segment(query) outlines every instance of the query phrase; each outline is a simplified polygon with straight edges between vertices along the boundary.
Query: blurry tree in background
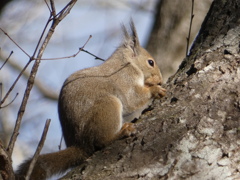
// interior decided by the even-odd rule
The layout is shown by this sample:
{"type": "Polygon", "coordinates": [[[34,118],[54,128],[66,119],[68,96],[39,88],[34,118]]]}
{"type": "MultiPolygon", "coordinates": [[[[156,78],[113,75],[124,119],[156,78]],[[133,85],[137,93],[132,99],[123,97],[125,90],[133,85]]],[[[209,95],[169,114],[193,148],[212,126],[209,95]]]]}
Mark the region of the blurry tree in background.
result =
{"type": "MultiPolygon", "coordinates": [[[[190,25],[191,13],[191,0],[174,0],[166,1],[168,0],[163,0],[158,2],[156,6],[154,25],[150,34],[147,46],[147,50],[152,54],[157,61],[160,68],[162,72],[165,83],[169,77],[175,73],[179,65],[182,61],[186,55],[186,47],[188,34],[188,30],[190,25]]],[[[211,4],[212,0],[207,0],[199,1],[195,0],[194,3],[194,14],[192,27],[190,39],[190,45],[195,38],[206,15],[208,11],[211,4]]]]}

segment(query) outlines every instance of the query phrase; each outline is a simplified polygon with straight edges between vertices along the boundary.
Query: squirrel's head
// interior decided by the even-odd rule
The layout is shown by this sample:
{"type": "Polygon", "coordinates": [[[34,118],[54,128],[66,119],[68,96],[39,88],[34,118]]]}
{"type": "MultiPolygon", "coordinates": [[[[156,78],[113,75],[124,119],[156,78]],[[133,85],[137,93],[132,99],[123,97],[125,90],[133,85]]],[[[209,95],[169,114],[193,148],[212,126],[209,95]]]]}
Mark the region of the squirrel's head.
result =
{"type": "Polygon", "coordinates": [[[162,76],[157,64],[151,55],[142,47],[140,45],[138,37],[135,26],[133,20],[130,21],[131,33],[129,34],[124,25],[122,27],[124,35],[124,41],[121,47],[121,48],[124,52],[125,59],[129,59],[127,60],[134,65],[135,65],[143,72],[144,76],[145,84],[148,85],[152,85],[157,84],[161,85],[162,83],[162,76]]]}

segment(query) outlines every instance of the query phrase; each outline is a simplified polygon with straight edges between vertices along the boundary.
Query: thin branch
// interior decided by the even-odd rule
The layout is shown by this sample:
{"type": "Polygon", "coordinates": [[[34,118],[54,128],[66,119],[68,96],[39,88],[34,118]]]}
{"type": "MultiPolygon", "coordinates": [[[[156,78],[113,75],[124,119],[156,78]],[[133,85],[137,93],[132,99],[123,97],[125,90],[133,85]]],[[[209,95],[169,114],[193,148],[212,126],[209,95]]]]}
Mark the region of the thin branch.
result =
{"type": "Polygon", "coordinates": [[[48,26],[51,21],[52,14],[50,14],[50,16],[43,30],[36,47],[32,56],[31,58],[30,55],[29,55],[14,41],[6,32],[1,29],[9,38],[13,43],[17,45],[17,47],[18,47],[29,57],[29,61],[28,62],[22,70],[10,88],[7,92],[5,96],[1,102],[0,104],[3,104],[4,103],[6,99],[14,88],[16,84],[26,69],[34,58],[37,51],[39,47],[41,41],[42,41],[44,33],[45,33],[48,26]]]}
{"type": "Polygon", "coordinates": [[[190,25],[187,39],[186,55],[186,58],[188,54],[189,44],[191,33],[192,23],[194,16],[193,12],[194,10],[194,0],[192,0],[191,14],[190,21],[190,25]]]}
{"type": "MultiPolygon", "coordinates": [[[[110,74],[105,75],[101,75],[87,76],[88,78],[91,77],[109,77],[117,73],[128,66],[129,65],[132,63],[128,62],[126,63],[121,65],[121,67],[115,71],[110,73],[110,74]]],[[[83,75],[83,76],[76,77],[76,78],[71,80],[64,84],[64,86],[67,86],[68,84],[73,82],[79,79],[87,77],[83,75]]]]}
{"type": "Polygon", "coordinates": [[[90,35],[88,39],[85,43],[82,48],[78,48],[80,49],[74,54],[69,56],[54,58],[49,58],[35,59],[38,60],[55,60],[64,59],[76,57],[82,50],[83,52],[83,49],[92,37],[92,35],[90,35]]]}
{"type": "Polygon", "coordinates": [[[41,42],[46,31],[48,26],[51,21],[52,14],[50,14],[49,18],[43,30],[38,42],[33,54],[33,55],[30,60],[33,60],[33,56],[34,58],[36,54],[41,42]]]}
{"type": "MultiPolygon", "coordinates": [[[[5,106],[1,106],[3,104],[0,104],[0,110],[2,108],[4,108],[8,106],[13,103],[19,94],[20,93],[16,93],[16,94],[12,101],[6,105],[5,106]]],[[[2,85],[2,84],[1,83],[1,85],[2,85]]]]}
{"type": "Polygon", "coordinates": [[[2,100],[1,100],[0,104],[2,105],[5,101],[11,92],[14,88],[16,84],[26,69],[31,62],[32,61],[28,61],[28,62],[21,71],[20,73],[10,88],[2,100]]]}
{"type": "MultiPolygon", "coordinates": [[[[13,134],[9,143],[8,150],[10,155],[12,154],[13,148],[15,144],[19,131],[23,115],[25,111],[27,102],[30,95],[31,90],[33,86],[37,71],[40,64],[40,60],[36,60],[32,68],[29,79],[28,80],[27,85],[22,102],[22,103],[19,109],[17,118],[13,134]]],[[[60,22],[70,11],[76,2],[78,0],[73,0],[63,9],[65,10],[60,12],[63,12],[59,14],[59,17],[54,17],[53,21],[52,19],[52,24],[47,33],[37,55],[37,59],[41,59],[42,55],[46,48],[48,43],[52,36],[56,27],[60,22]]],[[[40,42],[46,29],[44,29],[44,30],[41,37],[39,41],[40,42]]],[[[38,47],[38,44],[37,47],[32,57],[34,57],[38,47]]],[[[47,25],[50,21],[48,19],[47,25]]]]}
{"type": "MultiPolygon", "coordinates": [[[[35,55],[42,39],[44,34],[46,31],[48,25],[50,21],[50,20],[48,20],[40,37],[34,52],[32,57],[29,57],[31,56],[27,54],[28,57],[30,58],[28,62],[21,71],[20,73],[10,88],[7,92],[4,98],[2,99],[0,104],[3,104],[11,92],[14,88],[16,84],[22,75],[33,59],[33,58],[35,55]]],[[[18,46],[16,47],[20,47],[20,49],[24,52],[25,52],[20,46],[16,44],[14,40],[8,35],[7,35],[10,39],[13,42],[18,46]]],[[[49,19],[51,18],[51,14],[49,18],[49,19]]]]}
{"type": "Polygon", "coordinates": [[[44,0],[44,1],[47,6],[50,13],[52,13],[49,5],[46,0],[44,0]]]}
{"type": "Polygon", "coordinates": [[[8,57],[0,68],[0,71],[3,67],[7,62],[13,53],[13,51],[11,51],[8,57]]]}
{"type": "Polygon", "coordinates": [[[21,46],[16,43],[2,28],[0,28],[1,31],[14,43],[22,52],[30,58],[30,56],[25,50],[21,48],[21,46]]]}
{"type": "Polygon", "coordinates": [[[91,56],[95,57],[96,61],[97,60],[105,61],[105,60],[93,54],[86,50],[82,49],[82,51],[86,53],[91,55],[91,56]]]}
{"type": "MultiPolygon", "coordinates": [[[[44,97],[49,99],[54,100],[56,101],[58,98],[58,93],[52,89],[47,85],[41,81],[41,80],[37,78],[36,80],[35,78],[34,86],[37,87],[37,88],[43,96],[44,97]]],[[[17,64],[17,60],[12,59],[11,61],[8,61],[8,65],[12,67],[10,68],[13,68],[19,72],[21,72],[22,71],[22,67],[18,62],[17,64]]],[[[30,75],[30,71],[27,69],[24,71],[23,71],[22,76],[26,79],[28,79],[30,75]]],[[[0,60],[3,59],[2,56],[5,56],[1,54],[0,56],[0,60]]],[[[1,102],[1,98],[0,100],[1,102]]]]}
{"type": "Polygon", "coordinates": [[[52,11],[51,12],[54,18],[56,16],[56,12],[55,5],[53,0],[50,0],[51,7],[52,11]]]}
{"type": "Polygon", "coordinates": [[[59,145],[58,146],[60,152],[62,144],[63,138],[63,134],[62,134],[59,145]]]}
{"type": "Polygon", "coordinates": [[[34,167],[36,163],[40,153],[44,144],[48,130],[51,120],[49,119],[47,119],[45,125],[42,135],[41,139],[38,145],[35,153],[33,157],[28,170],[27,173],[25,180],[29,180],[34,167]]]}
{"type": "Polygon", "coordinates": [[[60,21],[68,14],[69,14],[70,11],[72,7],[73,7],[77,0],[73,0],[69,2],[56,16],[58,16],[57,20],[60,21]]]}
{"type": "MultiPolygon", "coordinates": [[[[28,76],[29,78],[30,72],[26,71],[26,69],[30,63],[30,60],[28,63],[22,70],[22,68],[18,63],[14,63],[14,61],[9,61],[11,66],[16,69],[20,71],[21,71],[17,78],[12,85],[8,91],[5,96],[2,100],[0,98],[0,104],[3,104],[11,92],[14,88],[16,84],[22,75],[23,75],[27,78],[28,76]]],[[[39,90],[45,97],[53,100],[57,100],[58,98],[58,94],[51,91],[47,88],[45,86],[41,81],[37,80],[35,80],[36,82],[34,83],[35,85],[39,90]]],[[[70,56],[63,57],[59,58],[48,58],[42,59],[32,58],[32,60],[51,60],[64,59],[68,58],[75,57],[82,51],[83,51],[95,57],[95,59],[98,59],[104,61],[104,59],[102,59],[87,51],[83,49],[92,37],[91,34],[88,39],[85,43],[82,48],[79,48],[78,52],[70,56]]]]}

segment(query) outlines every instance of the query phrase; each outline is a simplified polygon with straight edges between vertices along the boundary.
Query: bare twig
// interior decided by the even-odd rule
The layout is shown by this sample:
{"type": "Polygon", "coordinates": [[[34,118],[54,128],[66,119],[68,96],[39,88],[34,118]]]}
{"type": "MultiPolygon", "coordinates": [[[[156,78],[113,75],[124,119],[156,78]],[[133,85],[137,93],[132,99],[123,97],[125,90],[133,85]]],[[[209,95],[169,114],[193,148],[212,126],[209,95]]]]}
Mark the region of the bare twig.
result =
{"type": "MultiPolygon", "coordinates": [[[[58,93],[52,89],[47,85],[41,81],[41,80],[37,78],[36,80],[35,78],[34,86],[37,87],[37,88],[42,95],[44,97],[49,99],[54,100],[56,101],[58,98],[58,93]]],[[[13,59],[10,61],[8,61],[8,65],[15,69],[16,71],[20,72],[22,71],[22,67],[18,62],[18,61],[13,59]]],[[[30,76],[30,72],[27,68],[24,72],[23,70],[22,76],[26,79],[30,76]]],[[[3,55],[1,53],[0,58],[1,61],[3,55]]],[[[1,102],[1,98],[0,100],[1,102]]]]}
{"type": "Polygon", "coordinates": [[[8,106],[14,102],[14,101],[17,97],[19,93],[16,93],[16,94],[12,101],[6,105],[2,106],[1,105],[3,104],[0,104],[0,109],[3,108],[7,107],[8,106]]]}
{"type": "Polygon", "coordinates": [[[57,16],[56,15],[56,12],[55,5],[53,0],[50,0],[51,6],[51,10],[52,8],[51,12],[53,17],[57,16]]]}
{"type": "Polygon", "coordinates": [[[48,5],[47,0],[44,0],[44,1],[47,6],[50,13],[51,13],[51,10],[49,4],[48,5]]]}
{"type": "Polygon", "coordinates": [[[1,71],[2,68],[7,62],[13,53],[13,52],[12,50],[8,57],[0,68],[1,71]]]}
{"type": "MultiPolygon", "coordinates": [[[[14,68],[20,70],[21,68],[21,71],[16,79],[6,94],[3,99],[0,99],[0,104],[3,104],[11,92],[14,88],[16,84],[22,75],[26,76],[24,77],[29,77],[30,72],[27,72],[26,69],[29,65],[31,61],[28,62],[23,69],[19,65],[18,63],[14,63],[14,61],[13,61],[9,64],[14,68]]],[[[57,94],[50,91],[44,87],[40,81],[36,81],[35,85],[36,85],[41,92],[42,92],[45,97],[55,100],[59,97],[58,96],[57,94]]],[[[88,39],[85,43],[82,48],[79,48],[78,52],[70,56],[63,57],[57,58],[45,58],[43,59],[33,58],[30,60],[54,60],[70,58],[75,57],[81,52],[79,51],[86,51],[83,49],[92,37],[91,34],[88,39]]],[[[92,54],[94,57],[98,57],[96,56],[92,54]]],[[[90,55],[91,53],[88,52],[90,55]]],[[[99,57],[98,59],[100,59],[99,57]]]]}
{"type": "Polygon", "coordinates": [[[33,169],[36,163],[40,153],[44,144],[48,130],[51,120],[49,119],[47,119],[45,125],[42,135],[41,140],[40,140],[34,155],[29,166],[29,168],[27,172],[27,174],[25,178],[25,180],[29,180],[33,169]]]}
{"type": "Polygon", "coordinates": [[[192,23],[194,16],[193,12],[194,10],[194,0],[192,0],[191,14],[190,21],[190,25],[187,39],[186,55],[187,57],[188,54],[189,44],[191,33],[192,23]]]}
{"type": "Polygon", "coordinates": [[[26,51],[21,48],[21,46],[16,43],[2,28],[0,28],[1,31],[14,43],[22,52],[30,58],[30,56],[26,51]]]}
{"type": "Polygon", "coordinates": [[[63,134],[62,134],[58,148],[59,148],[60,151],[61,149],[63,138],[63,134]]]}
{"type": "Polygon", "coordinates": [[[40,48],[38,52],[37,57],[38,60],[35,61],[31,71],[30,76],[28,80],[26,89],[24,95],[21,105],[19,109],[17,118],[13,134],[12,135],[11,139],[8,146],[8,150],[10,155],[12,154],[13,148],[17,138],[21,123],[22,118],[25,111],[26,106],[31,90],[33,86],[37,71],[40,64],[40,60],[47,45],[53,34],[56,27],[60,22],[70,11],[76,2],[78,0],[71,0],[57,16],[52,19],[52,14],[51,14],[47,23],[41,36],[39,40],[39,42],[33,54],[34,55],[30,58],[30,62],[33,58],[32,57],[34,57],[37,50],[42,39],[44,33],[45,33],[48,23],[52,20],[52,24],[48,31],[40,48]]]}
{"type": "Polygon", "coordinates": [[[89,54],[94,57],[95,57],[96,61],[97,60],[105,61],[105,60],[93,54],[86,50],[82,49],[82,51],[89,54]]]}
{"type": "MultiPolygon", "coordinates": [[[[55,16],[58,16],[57,20],[60,21],[68,14],[69,14],[70,11],[72,7],[73,7],[77,0],[71,0],[57,15],[55,16]]],[[[49,0],[52,1],[54,0],[49,0]]],[[[55,3],[50,3],[53,4],[55,3]]]]}
{"type": "Polygon", "coordinates": [[[24,72],[28,66],[31,62],[30,60],[24,67],[21,71],[20,73],[10,88],[6,94],[3,99],[2,99],[0,104],[3,104],[11,92],[14,88],[16,84],[20,78],[21,76],[24,72]]]}
{"type": "MultiPolygon", "coordinates": [[[[37,51],[39,46],[44,34],[46,31],[47,27],[50,22],[50,20],[48,20],[40,37],[34,52],[32,57],[30,57],[31,56],[27,54],[28,58],[29,56],[29,61],[28,62],[21,71],[20,73],[10,88],[7,92],[3,99],[2,100],[0,104],[3,104],[11,92],[14,88],[16,84],[22,75],[33,59],[33,58],[35,55],[37,51]]],[[[7,35],[7,32],[6,34],[9,38],[12,41],[18,46],[16,47],[20,47],[9,35],[7,35]]],[[[24,50],[21,48],[20,49],[26,54],[24,50]]],[[[50,19],[51,17],[51,13],[49,18],[50,19]]]]}
{"type": "MultiPolygon", "coordinates": [[[[110,74],[105,75],[101,75],[87,76],[87,77],[105,77],[109,77],[117,73],[128,66],[129,65],[132,63],[128,62],[126,63],[121,65],[121,67],[115,71],[110,73],[110,74]]],[[[70,83],[71,83],[79,79],[86,77],[85,75],[77,77],[76,78],[71,80],[64,84],[64,86],[66,86],[70,83]]]]}
{"type": "MultiPolygon", "coordinates": [[[[76,57],[82,50],[83,52],[83,49],[92,37],[92,35],[90,35],[88,39],[85,43],[82,48],[78,48],[80,49],[74,54],[69,56],[54,58],[42,58],[39,60],[55,60],[64,59],[76,57]]],[[[37,58],[36,60],[38,60],[37,58]]]]}
{"type": "Polygon", "coordinates": [[[34,58],[39,47],[40,43],[41,42],[48,26],[51,21],[52,14],[50,12],[50,16],[44,28],[44,30],[43,30],[36,47],[32,56],[31,58],[30,55],[29,55],[14,41],[6,32],[1,29],[9,38],[12,42],[18,46],[16,47],[19,47],[22,52],[23,52],[29,57],[29,61],[28,62],[24,67],[14,82],[10,88],[7,92],[4,98],[2,99],[1,103],[2,105],[7,98],[11,92],[14,88],[16,84],[26,69],[34,58]]]}

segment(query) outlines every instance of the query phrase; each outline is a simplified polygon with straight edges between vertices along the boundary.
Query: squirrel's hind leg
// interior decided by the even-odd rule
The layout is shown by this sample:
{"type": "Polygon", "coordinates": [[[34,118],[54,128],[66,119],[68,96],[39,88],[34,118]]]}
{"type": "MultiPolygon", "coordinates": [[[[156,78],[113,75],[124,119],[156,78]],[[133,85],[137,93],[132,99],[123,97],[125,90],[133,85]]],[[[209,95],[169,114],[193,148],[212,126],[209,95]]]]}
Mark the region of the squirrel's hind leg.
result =
{"type": "Polygon", "coordinates": [[[123,126],[123,121],[122,112],[123,110],[122,103],[117,97],[110,95],[98,99],[95,103],[94,108],[93,106],[94,111],[93,116],[93,121],[91,129],[93,130],[92,134],[94,135],[94,144],[97,149],[99,148],[103,148],[104,147],[113,141],[127,136],[130,136],[135,129],[134,128],[132,123],[125,123],[123,126]]]}

